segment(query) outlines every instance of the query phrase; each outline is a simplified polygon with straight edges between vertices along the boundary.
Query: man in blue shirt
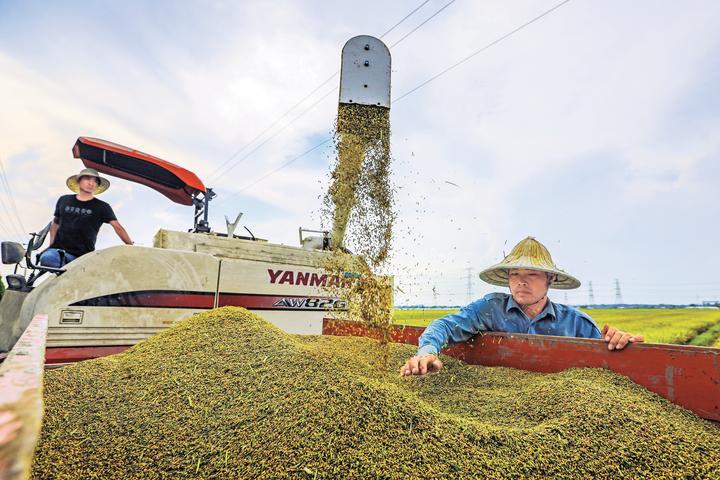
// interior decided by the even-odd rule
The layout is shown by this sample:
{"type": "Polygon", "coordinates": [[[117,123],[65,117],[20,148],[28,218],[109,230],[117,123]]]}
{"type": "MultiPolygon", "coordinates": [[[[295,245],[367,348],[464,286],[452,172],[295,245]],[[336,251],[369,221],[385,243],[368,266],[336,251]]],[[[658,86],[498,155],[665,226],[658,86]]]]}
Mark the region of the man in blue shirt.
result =
{"type": "Polygon", "coordinates": [[[478,333],[485,331],[507,332],[603,339],[608,343],[608,350],[621,349],[631,342],[643,342],[643,337],[627,333],[606,325],[601,331],[588,315],[571,307],[551,302],[547,296],[548,288],[567,289],[579,288],[580,284],[578,280],[560,269],[554,264],[548,250],[539,242],[530,236],[518,243],[502,261],[480,273],[480,279],[492,284],[509,287],[511,294],[491,293],[463,308],[460,312],[437,319],[428,326],[420,338],[417,354],[406,362],[400,370],[400,374],[404,376],[425,374],[439,371],[443,365],[437,357],[441,349],[452,344],[466,341],[478,333]]]}

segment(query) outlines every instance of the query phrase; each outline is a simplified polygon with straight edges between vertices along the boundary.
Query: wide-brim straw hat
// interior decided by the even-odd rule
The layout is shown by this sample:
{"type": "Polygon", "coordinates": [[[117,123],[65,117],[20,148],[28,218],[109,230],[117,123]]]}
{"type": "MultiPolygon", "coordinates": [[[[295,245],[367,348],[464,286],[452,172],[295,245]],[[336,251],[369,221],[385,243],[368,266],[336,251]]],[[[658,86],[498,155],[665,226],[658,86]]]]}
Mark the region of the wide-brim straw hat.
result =
{"type": "Polygon", "coordinates": [[[102,193],[108,189],[110,185],[109,180],[100,176],[98,171],[94,169],[90,168],[86,168],[76,175],[73,175],[67,178],[66,184],[69,189],[75,193],[79,193],[80,189],[78,183],[80,177],[85,176],[92,176],[98,178],[99,183],[97,188],[94,193],[94,195],[98,195],[102,193]]]}
{"type": "Polygon", "coordinates": [[[560,269],[555,265],[547,248],[532,237],[527,237],[516,245],[512,250],[501,262],[482,271],[479,275],[482,280],[493,285],[508,286],[508,269],[522,269],[535,270],[555,274],[556,278],[551,284],[549,288],[564,289],[574,289],[580,287],[581,283],[579,280],[560,269]]]}

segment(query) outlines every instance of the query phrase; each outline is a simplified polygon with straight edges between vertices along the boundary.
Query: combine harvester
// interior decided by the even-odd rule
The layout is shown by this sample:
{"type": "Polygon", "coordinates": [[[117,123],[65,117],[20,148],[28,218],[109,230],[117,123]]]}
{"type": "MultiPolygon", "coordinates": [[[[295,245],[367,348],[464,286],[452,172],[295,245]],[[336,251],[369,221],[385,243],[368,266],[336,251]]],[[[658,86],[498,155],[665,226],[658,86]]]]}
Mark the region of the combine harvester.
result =
{"type": "MultiPolygon", "coordinates": [[[[234,235],[235,226],[228,221],[228,234],[212,233],[208,221],[209,204],[216,195],[193,172],[146,153],[96,138],[79,137],[71,150],[85,165],[102,173],[145,185],[159,192],[173,202],[195,207],[193,228],[189,232],[158,230],[151,247],[121,245],[89,253],[59,269],[37,265],[34,259],[43,243],[49,226],[31,237],[27,249],[15,242],[2,242],[2,262],[16,265],[16,273],[7,277],[8,289],[0,304],[0,356],[6,355],[36,314],[48,315],[46,364],[60,364],[117,353],[197,312],[223,306],[238,306],[253,310],[289,333],[321,334],[323,321],[328,311],[346,309],[343,300],[328,297],[324,289],[352,280],[354,276],[348,273],[346,278],[329,275],[318,268],[329,255],[331,240],[329,232],[299,229],[300,247],[273,244],[253,236],[234,235]],[[17,274],[21,261],[31,273],[27,277],[17,274]]],[[[390,53],[380,40],[367,36],[359,36],[349,40],[343,49],[340,102],[390,108],[390,53]]]]}
{"type": "MultiPolygon", "coordinates": [[[[16,265],[15,273],[7,277],[8,288],[0,303],[0,372],[0,478],[24,478],[32,458],[42,415],[42,364],[53,366],[118,353],[195,313],[222,306],[240,306],[255,312],[288,332],[297,334],[374,336],[379,334],[359,322],[330,318],[330,312],[346,309],[344,300],[328,296],[325,289],[355,278],[350,272],[341,277],[327,274],[320,267],[333,245],[329,233],[300,229],[300,247],[269,243],[253,236],[234,235],[235,224],[228,222],[227,234],[211,232],[208,222],[208,208],[215,194],[192,172],[151,155],[100,139],[79,137],[72,149],[75,158],[100,172],[151,187],[179,205],[195,206],[193,228],[188,232],[159,229],[151,247],[116,246],[92,252],[58,269],[37,265],[36,258],[49,227],[32,236],[27,247],[11,242],[2,242],[2,263],[16,265]],[[21,266],[29,273],[26,277],[17,273],[21,266]]],[[[720,422],[720,349],[669,345],[633,344],[621,351],[608,351],[604,342],[597,340],[514,334],[490,333],[444,351],[471,364],[505,366],[541,372],[554,372],[577,367],[608,368],[707,419],[720,422]]],[[[390,55],[386,46],[376,38],[361,35],[348,41],[343,50],[340,102],[390,108],[390,55]]],[[[394,327],[391,336],[394,341],[416,344],[422,328],[394,327]]]]}
{"type": "Polygon", "coordinates": [[[226,235],[211,232],[207,220],[209,203],[214,195],[192,172],[150,155],[99,139],[79,137],[72,151],[85,165],[103,173],[147,185],[179,204],[195,206],[194,226],[190,232],[158,230],[152,247],[120,245],[88,253],[59,269],[37,265],[33,258],[45,238],[34,234],[26,250],[18,243],[2,242],[3,264],[23,262],[31,274],[27,277],[17,274],[7,276],[8,289],[0,304],[0,352],[8,352],[36,314],[48,315],[46,359],[47,364],[66,363],[116,353],[197,312],[223,306],[240,306],[256,312],[291,333],[321,334],[323,317],[328,310],[345,307],[340,300],[324,296],[322,288],[346,280],[328,276],[317,267],[328,254],[329,237],[305,236],[306,231],[300,229],[302,248],[273,244],[259,238],[235,236],[231,228],[226,235]],[[51,276],[39,283],[44,274],[51,276]]]}

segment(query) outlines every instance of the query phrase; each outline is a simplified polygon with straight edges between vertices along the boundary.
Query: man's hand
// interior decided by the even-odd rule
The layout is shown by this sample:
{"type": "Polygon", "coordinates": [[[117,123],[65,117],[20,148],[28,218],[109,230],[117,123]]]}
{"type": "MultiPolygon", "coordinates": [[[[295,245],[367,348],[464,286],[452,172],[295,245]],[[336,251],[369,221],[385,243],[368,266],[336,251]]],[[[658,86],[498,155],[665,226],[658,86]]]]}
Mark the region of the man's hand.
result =
{"type": "Polygon", "coordinates": [[[634,335],[622,331],[608,325],[604,325],[601,334],[603,338],[608,344],[608,350],[621,350],[629,343],[635,343],[644,342],[644,336],[634,335]]]}
{"type": "Polygon", "coordinates": [[[114,221],[110,221],[110,225],[112,226],[116,233],[123,242],[128,245],[133,245],[134,243],[129,236],[127,232],[121,224],[116,220],[112,220],[114,221]]]}
{"type": "Polygon", "coordinates": [[[442,363],[436,355],[428,354],[427,355],[415,356],[406,361],[406,362],[400,369],[400,376],[423,375],[430,373],[436,373],[440,371],[442,367],[442,363]]]}

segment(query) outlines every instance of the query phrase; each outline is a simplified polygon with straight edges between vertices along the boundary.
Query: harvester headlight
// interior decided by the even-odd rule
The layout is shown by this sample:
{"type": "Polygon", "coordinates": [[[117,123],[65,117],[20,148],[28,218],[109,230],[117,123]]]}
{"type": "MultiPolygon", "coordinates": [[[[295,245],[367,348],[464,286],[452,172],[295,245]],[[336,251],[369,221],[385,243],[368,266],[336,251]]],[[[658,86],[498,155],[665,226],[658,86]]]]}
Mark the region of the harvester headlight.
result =
{"type": "Polygon", "coordinates": [[[20,275],[13,274],[6,276],[6,282],[8,286],[8,289],[13,290],[23,290],[26,285],[26,281],[24,277],[20,275]]]}

